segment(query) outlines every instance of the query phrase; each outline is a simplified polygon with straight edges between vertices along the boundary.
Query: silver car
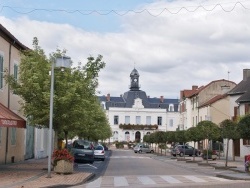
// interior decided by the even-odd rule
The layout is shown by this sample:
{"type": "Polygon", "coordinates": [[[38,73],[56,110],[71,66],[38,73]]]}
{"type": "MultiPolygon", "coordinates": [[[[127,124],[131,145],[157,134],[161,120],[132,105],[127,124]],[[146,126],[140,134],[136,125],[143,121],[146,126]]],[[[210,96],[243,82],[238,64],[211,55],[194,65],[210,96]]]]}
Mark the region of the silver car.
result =
{"type": "Polygon", "coordinates": [[[140,153],[154,153],[154,150],[147,144],[137,144],[134,148],[134,152],[137,153],[137,152],[140,153]]]}

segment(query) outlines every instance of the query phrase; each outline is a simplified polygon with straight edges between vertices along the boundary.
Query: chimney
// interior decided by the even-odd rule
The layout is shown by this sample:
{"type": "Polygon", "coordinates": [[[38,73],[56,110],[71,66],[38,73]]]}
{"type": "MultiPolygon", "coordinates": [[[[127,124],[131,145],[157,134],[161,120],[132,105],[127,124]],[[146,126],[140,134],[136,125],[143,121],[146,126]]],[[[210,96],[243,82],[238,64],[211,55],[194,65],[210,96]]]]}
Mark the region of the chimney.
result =
{"type": "Polygon", "coordinates": [[[198,88],[198,86],[197,85],[193,85],[192,88],[192,90],[197,90],[198,88]]]}
{"type": "Polygon", "coordinates": [[[184,91],[182,91],[184,90],[180,91],[180,96],[181,102],[184,96],[184,91]]]}
{"type": "Polygon", "coordinates": [[[243,69],[243,81],[246,81],[250,76],[250,69],[243,69]]]}
{"type": "Polygon", "coordinates": [[[107,94],[106,98],[108,102],[109,100],[110,102],[110,94],[107,94]]]}
{"type": "Polygon", "coordinates": [[[162,96],[160,96],[160,102],[163,103],[164,99],[164,97],[162,96]]]}

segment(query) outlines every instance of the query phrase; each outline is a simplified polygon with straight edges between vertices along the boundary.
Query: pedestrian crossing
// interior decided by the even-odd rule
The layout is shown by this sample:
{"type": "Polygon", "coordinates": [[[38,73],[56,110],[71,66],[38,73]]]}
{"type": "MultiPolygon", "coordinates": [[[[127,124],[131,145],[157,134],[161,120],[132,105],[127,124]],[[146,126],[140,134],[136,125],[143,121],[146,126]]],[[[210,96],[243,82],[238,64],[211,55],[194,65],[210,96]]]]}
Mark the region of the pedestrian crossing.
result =
{"type": "Polygon", "coordinates": [[[230,180],[217,177],[208,176],[192,175],[150,175],[146,176],[104,176],[100,177],[94,181],[89,183],[85,184],[85,188],[91,188],[112,187],[151,187],[149,186],[157,187],[161,187],[173,185],[183,185],[195,183],[205,184],[209,184],[217,182],[228,182],[233,180],[230,180]]]}

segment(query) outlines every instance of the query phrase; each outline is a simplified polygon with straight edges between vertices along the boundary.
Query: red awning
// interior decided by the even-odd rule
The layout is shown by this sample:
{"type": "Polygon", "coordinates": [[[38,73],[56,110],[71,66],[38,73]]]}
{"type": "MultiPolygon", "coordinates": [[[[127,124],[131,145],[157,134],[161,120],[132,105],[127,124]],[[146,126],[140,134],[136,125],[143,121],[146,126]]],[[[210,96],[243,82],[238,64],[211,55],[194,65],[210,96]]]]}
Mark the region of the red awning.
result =
{"type": "Polygon", "coordinates": [[[3,105],[0,102],[0,127],[11,127],[22,128],[26,128],[26,121],[22,118],[3,105]]]}

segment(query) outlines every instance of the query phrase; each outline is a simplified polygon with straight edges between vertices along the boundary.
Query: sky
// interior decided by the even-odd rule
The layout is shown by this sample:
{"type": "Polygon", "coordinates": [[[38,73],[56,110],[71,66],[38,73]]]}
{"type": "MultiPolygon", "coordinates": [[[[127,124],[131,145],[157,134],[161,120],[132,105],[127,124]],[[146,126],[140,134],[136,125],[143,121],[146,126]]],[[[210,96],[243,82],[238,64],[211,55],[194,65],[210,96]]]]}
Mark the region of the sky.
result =
{"type": "Polygon", "coordinates": [[[75,66],[80,62],[85,65],[89,56],[97,57],[100,53],[107,66],[100,72],[99,79],[98,95],[104,95],[119,96],[129,90],[131,72],[135,67],[140,75],[140,89],[146,92],[148,96],[178,99],[180,95],[180,90],[191,89],[193,85],[201,86],[206,85],[215,80],[226,79],[238,83],[243,79],[243,69],[250,69],[250,0],[237,1],[231,0],[131,0],[93,0],[89,1],[77,0],[72,1],[52,0],[0,0],[0,23],[7,29],[22,43],[31,49],[33,37],[38,37],[40,46],[45,50],[46,54],[53,52],[58,48],[67,50],[67,55],[71,57],[75,66]]]}

